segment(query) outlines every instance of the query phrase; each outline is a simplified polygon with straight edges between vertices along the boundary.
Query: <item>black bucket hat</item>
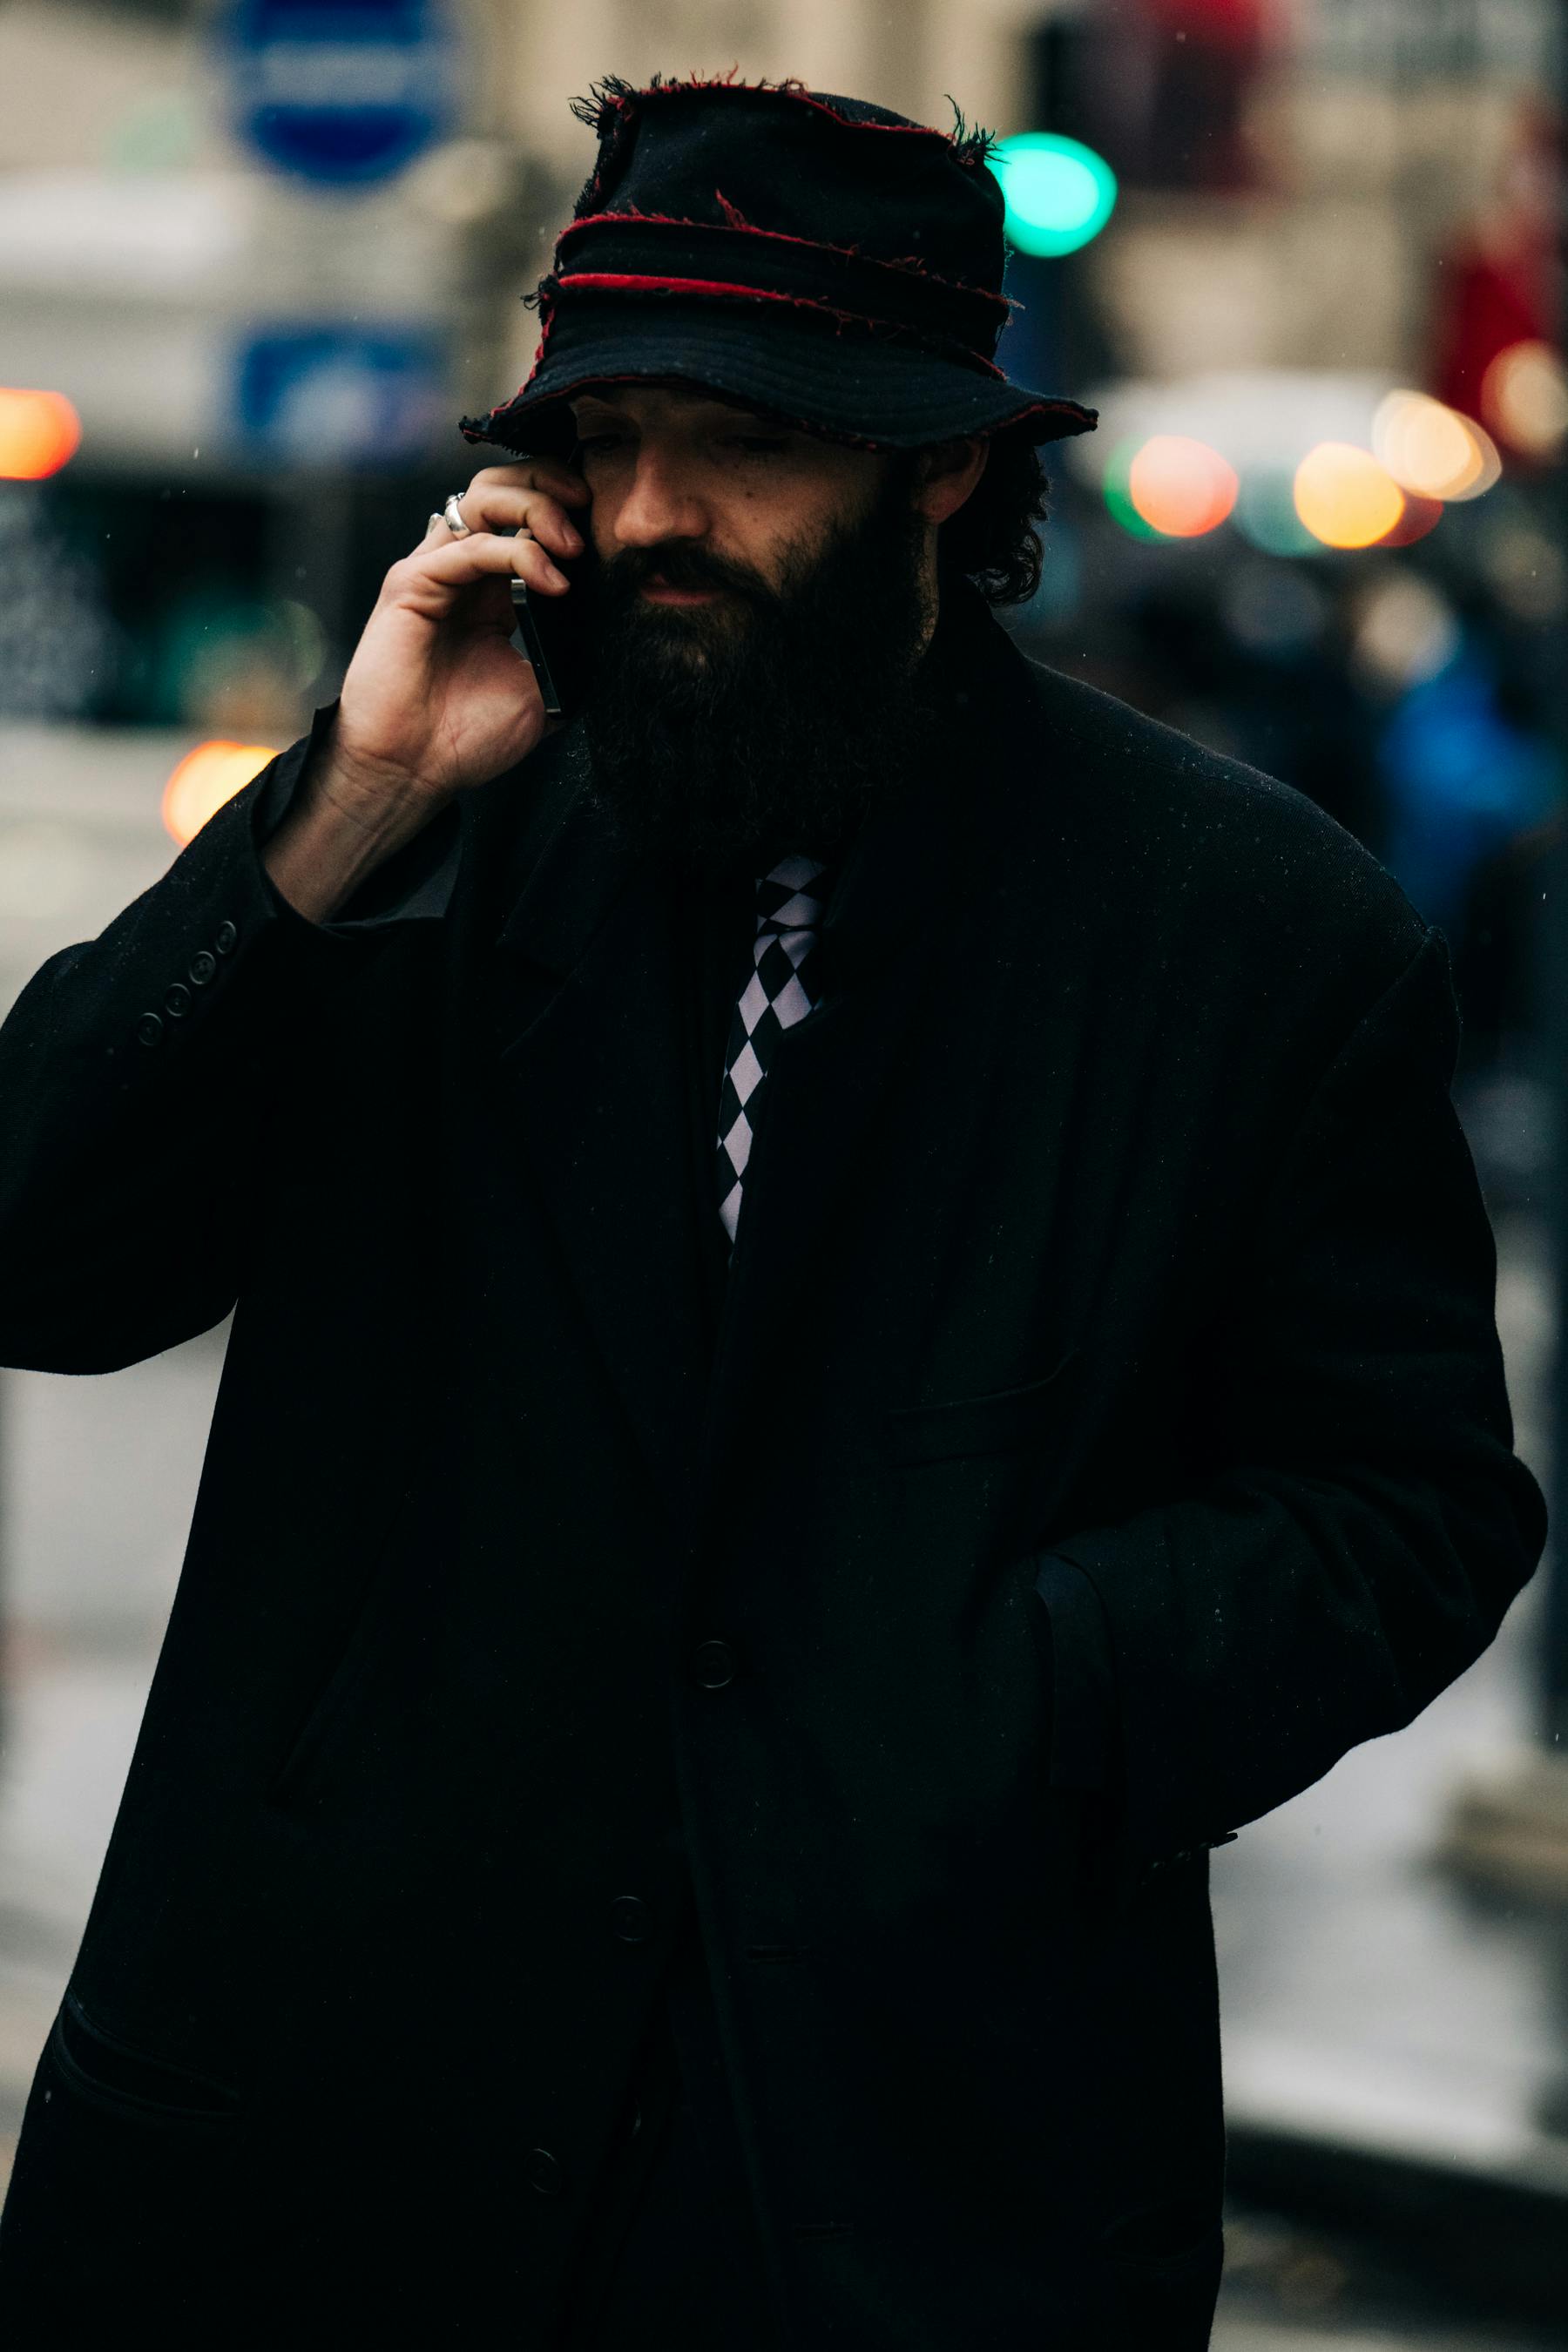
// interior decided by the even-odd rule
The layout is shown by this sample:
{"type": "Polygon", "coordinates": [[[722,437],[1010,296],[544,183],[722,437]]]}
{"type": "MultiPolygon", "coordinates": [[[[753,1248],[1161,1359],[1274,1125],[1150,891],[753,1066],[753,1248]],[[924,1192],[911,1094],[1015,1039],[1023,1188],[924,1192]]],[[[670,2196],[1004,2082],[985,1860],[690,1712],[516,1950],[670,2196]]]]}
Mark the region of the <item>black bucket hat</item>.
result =
{"type": "Polygon", "coordinates": [[[984,131],[943,132],[868,102],[810,90],[797,81],[748,83],[660,78],[641,89],[609,76],[572,109],[599,136],[598,160],[557,243],[552,269],[525,300],[540,309],[542,333],[529,378],[508,402],[459,425],[464,437],[521,454],[564,451],[574,438],[566,396],[593,382],[689,382],[829,438],[872,449],[906,449],[956,436],[1013,430],[1036,444],[1092,429],[1098,414],[1068,398],[1011,383],[993,357],[1014,305],[1001,290],[1006,253],[1002,188],[986,163],[995,138],[984,131]]]}

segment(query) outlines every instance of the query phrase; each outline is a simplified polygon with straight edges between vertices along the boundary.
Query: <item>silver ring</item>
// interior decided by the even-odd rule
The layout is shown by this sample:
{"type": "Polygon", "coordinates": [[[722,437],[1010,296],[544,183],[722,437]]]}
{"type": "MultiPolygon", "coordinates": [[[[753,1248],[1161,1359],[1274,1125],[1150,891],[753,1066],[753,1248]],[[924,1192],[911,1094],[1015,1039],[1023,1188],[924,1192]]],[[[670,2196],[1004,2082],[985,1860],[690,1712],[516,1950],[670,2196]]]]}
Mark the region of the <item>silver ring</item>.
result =
{"type": "Polygon", "coordinates": [[[472,527],[467,524],[461,514],[459,503],[461,493],[452,493],[447,498],[442,512],[442,519],[457,538],[472,535],[472,527]]]}

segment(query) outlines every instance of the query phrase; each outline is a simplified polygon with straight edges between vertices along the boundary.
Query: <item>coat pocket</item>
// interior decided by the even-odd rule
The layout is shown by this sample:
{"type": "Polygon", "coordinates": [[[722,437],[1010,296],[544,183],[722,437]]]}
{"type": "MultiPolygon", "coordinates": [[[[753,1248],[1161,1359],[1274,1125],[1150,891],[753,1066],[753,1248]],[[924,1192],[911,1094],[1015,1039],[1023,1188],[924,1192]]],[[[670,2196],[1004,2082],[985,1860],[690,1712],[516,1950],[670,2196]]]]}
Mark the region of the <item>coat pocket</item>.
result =
{"type": "Polygon", "coordinates": [[[68,1989],[53,2023],[48,2045],[49,2057],[67,2089],[101,2109],[132,2121],[167,2126],[222,2127],[237,2120],[242,2111],[242,2095],[229,2084],[192,2072],[130,2043],[89,2018],[77,1996],[68,1989]]]}
{"type": "MultiPolygon", "coordinates": [[[[263,2213],[271,2183],[253,2163],[252,2109],[230,2085],[190,2071],[102,2029],[68,1990],[36,2067],[0,2221],[0,2335],[8,2347],[95,2345],[135,2336],[140,2319],[154,2343],[172,2346],[250,2345],[239,2303],[266,2273],[263,2213]]],[[[267,2341],[290,2341],[285,2323],[267,2341]]]]}
{"type": "Polygon", "coordinates": [[[884,1417],[883,1440],[888,1457],[895,1464],[904,1465],[1016,1451],[1026,1444],[1076,1394],[1082,1351],[1074,1347],[1047,1374],[1017,1387],[924,1405],[893,1408],[884,1417]]]}

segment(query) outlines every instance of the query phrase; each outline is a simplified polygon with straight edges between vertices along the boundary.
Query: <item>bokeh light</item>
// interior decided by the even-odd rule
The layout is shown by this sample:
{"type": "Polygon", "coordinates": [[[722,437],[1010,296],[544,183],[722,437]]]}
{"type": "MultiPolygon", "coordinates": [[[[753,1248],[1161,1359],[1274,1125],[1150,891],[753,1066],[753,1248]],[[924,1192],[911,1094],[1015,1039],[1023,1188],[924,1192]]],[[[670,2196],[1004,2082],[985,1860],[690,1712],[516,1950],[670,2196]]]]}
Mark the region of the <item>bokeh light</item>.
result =
{"type": "Polygon", "coordinates": [[[1493,487],[1501,474],[1500,459],[1491,438],[1478,424],[1425,393],[1401,389],[1390,393],[1376,410],[1371,439],[1373,454],[1400,488],[1427,500],[1452,502],[1477,498],[1493,487]]]}
{"type": "Polygon", "coordinates": [[[1113,446],[1104,462],[1103,487],[1105,500],[1112,518],[1133,538],[1150,542],[1163,536],[1145,520],[1132,501],[1129,481],[1132,464],[1145,445],[1142,439],[1126,439],[1113,446]]]}
{"type": "Polygon", "coordinates": [[[1219,453],[1196,438],[1161,434],[1147,440],[1131,459],[1128,474],[1128,497],[1142,520],[1163,537],[1189,538],[1202,535],[1218,527],[1235,509],[1239,485],[1236,471],[1219,453]]]}
{"type": "Polygon", "coordinates": [[[57,473],[67,464],[80,444],[81,427],[75,407],[64,395],[54,391],[0,387],[0,479],[39,480],[57,473]]]}
{"type": "Polygon", "coordinates": [[[1282,467],[1247,467],[1242,476],[1234,519],[1237,530],[1256,548],[1272,556],[1295,557],[1318,551],[1321,543],[1303,522],[1296,509],[1293,473],[1282,467]]]}
{"type": "Polygon", "coordinates": [[[1079,141],[1055,133],[1033,132],[1003,139],[993,152],[990,167],[1001,184],[1006,206],[1005,226],[1014,245],[1026,253],[1050,257],[1070,254],[1087,244],[1104,227],[1116,204],[1118,186],[1115,173],[1102,157],[1079,141]]]}
{"type": "Polygon", "coordinates": [[[1436,586],[1410,571],[1390,567],[1364,593],[1354,607],[1351,644],[1352,665],[1377,691],[1396,696],[1416,682],[1437,676],[1459,650],[1462,634],[1452,608],[1436,586]]]}
{"type": "Polygon", "coordinates": [[[184,847],[213,815],[278,755],[275,748],[214,739],[196,747],[177,764],[164,788],[161,812],[166,830],[184,847]]]}
{"type": "Polygon", "coordinates": [[[1324,545],[1344,551],[1370,547],[1392,532],[1405,513],[1405,495],[1387,470],[1370,451],[1344,442],[1324,441],[1310,451],[1296,471],[1294,489],[1295,508],[1304,526],[1324,545]]]}
{"type": "Polygon", "coordinates": [[[1558,455],[1568,439],[1568,372],[1560,354],[1544,341],[1524,341],[1510,345],[1493,358],[1482,379],[1480,404],[1488,424],[1508,447],[1531,459],[1550,460],[1558,455]]]}

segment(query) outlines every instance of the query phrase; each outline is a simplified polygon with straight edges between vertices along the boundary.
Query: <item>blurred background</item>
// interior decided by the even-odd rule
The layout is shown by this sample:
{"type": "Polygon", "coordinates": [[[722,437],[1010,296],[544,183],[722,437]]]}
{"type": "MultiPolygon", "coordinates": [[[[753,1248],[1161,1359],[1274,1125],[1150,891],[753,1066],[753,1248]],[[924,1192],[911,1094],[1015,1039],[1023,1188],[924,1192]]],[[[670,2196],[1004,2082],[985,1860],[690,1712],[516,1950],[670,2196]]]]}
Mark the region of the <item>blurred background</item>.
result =
{"type": "MultiPolygon", "coordinates": [[[[1297,785],[1372,847],[1451,944],[1466,1026],[1456,1094],[1499,1238],[1499,1310],[1521,1448],[1561,1515],[1568,1006],[1567,778],[1568,379],[1563,363],[1565,0],[0,0],[0,1010],[56,947],[96,934],[221,802],[331,699],[383,573],[479,461],[455,429],[523,381],[539,331],[524,306],[593,158],[568,101],[605,71],[792,75],[951,128],[952,109],[999,134],[1017,310],[999,355],[1009,374],[1095,402],[1101,430],[1059,448],[1040,593],[1003,617],[1027,650],[1297,785]]],[[[1568,2338],[1568,1580],[1552,1552],[1486,1656],[1405,1732],[1373,1743],[1214,1857],[1232,2184],[1220,2352],[1420,2345],[1506,2352],[1568,2338]]],[[[0,1375],[0,2180],[100,1863],[178,1571],[226,1328],[103,1380],[0,1375]]]]}

